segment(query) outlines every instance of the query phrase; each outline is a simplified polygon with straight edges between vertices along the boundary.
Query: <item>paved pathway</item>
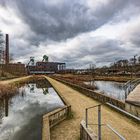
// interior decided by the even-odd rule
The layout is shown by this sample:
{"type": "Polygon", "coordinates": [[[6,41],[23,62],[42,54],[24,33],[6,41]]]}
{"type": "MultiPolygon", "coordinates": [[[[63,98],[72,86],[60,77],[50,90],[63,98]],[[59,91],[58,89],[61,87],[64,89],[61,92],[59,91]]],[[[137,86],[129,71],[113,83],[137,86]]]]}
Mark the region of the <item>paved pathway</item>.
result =
{"type": "MultiPolygon", "coordinates": [[[[51,132],[51,139],[54,140],[78,140],[79,138],[79,126],[82,119],[84,119],[84,109],[87,107],[89,107],[100,103],[90,98],[67,86],[57,81],[50,78],[47,78],[51,83],[57,90],[61,96],[62,96],[71,104],[74,117],[71,119],[66,120],[61,123],[53,128],[51,132]]],[[[102,109],[102,123],[107,123],[111,125],[116,130],[128,140],[139,140],[140,138],[140,125],[139,125],[131,120],[120,114],[116,112],[105,106],[103,106],[102,109]]],[[[102,127],[103,140],[118,140],[118,137],[117,137],[110,131],[104,127],[103,129],[102,127]]],[[[97,121],[97,116],[94,111],[89,115],[89,119],[92,123],[93,121],[97,121]]]]}

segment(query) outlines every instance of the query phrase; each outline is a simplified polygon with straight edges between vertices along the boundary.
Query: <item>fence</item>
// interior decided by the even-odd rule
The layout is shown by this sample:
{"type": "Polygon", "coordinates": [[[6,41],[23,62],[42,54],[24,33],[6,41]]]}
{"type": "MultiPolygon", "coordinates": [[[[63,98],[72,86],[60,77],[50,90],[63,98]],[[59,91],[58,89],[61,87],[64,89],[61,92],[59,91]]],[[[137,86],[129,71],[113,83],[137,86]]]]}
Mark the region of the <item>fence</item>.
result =
{"type": "Polygon", "coordinates": [[[42,140],[50,140],[51,136],[50,135],[50,129],[65,119],[70,115],[71,111],[71,106],[65,106],[62,108],[60,108],[53,111],[43,116],[43,123],[42,136],[42,140]]]}

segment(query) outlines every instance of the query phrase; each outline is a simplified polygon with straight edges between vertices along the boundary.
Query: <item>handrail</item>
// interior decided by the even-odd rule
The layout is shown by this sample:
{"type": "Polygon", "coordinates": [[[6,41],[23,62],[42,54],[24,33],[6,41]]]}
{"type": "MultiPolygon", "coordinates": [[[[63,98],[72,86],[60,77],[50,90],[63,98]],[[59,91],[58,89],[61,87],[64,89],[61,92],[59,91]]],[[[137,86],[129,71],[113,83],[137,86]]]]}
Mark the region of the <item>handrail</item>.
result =
{"type": "Polygon", "coordinates": [[[85,109],[89,109],[94,108],[98,106],[103,105],[104,104],[100,104],[93,106],[92,106],[85,109]]]}
{"type": "Polygon", "coordinates": [[[136,121],[140,122],[140,118],[128,112],[117,107],[109,103],[105,103],[108,105],[112,108],[120,112],[126,116],[127,116],[135,120],[136,121]]]}
{"type": "Polygon", "coordinates": [[[108,124],[105,125],[110,129],[122,140],[127,140],[121,135],[113,128],[108,124]]]}
{"type": "Polygon", "coordinates": [[[98,107],[98,140],[101,140],[101,105],[103,104],[99,104],[91,107],[86,108],[85,114],[85,118],[86,122],[85,120],[86,124],[86,128],[88,128],[88,110],[92,108],[98,107]]]}
{"type": "Polygon", "coordinates": [[[104,125],[106,126],[111,130],[122,140],[127,140],[113,128],[108,124],[103,124],[101,122],[101,106],[104,104],[97,104],[99,105],[92,106],[85,109],[85,120],[86,128],[88,128],[88,125],[98,125],[98,140],[101,140],[101,127],[104,125]],[[98,107],[98,124],[88,124],[88,110],[91,109],[96,108],[94,107],[98,107]]]}
{"type": "Polygon", "coordinates": [[[130,82],[131,84],[131,80],[130,80],[124,84],[124,87],[128,87],[127,86],[130,82]]]}
{"type": "Polygon", "coordinates": [[[125,91],[125,96],[127,97],[128,94],[135,89],[138,84],[140,84],[140,78],[130,81],[127,81],[129,82],[125,83],[123,87],[124,87],[125,91]]]}

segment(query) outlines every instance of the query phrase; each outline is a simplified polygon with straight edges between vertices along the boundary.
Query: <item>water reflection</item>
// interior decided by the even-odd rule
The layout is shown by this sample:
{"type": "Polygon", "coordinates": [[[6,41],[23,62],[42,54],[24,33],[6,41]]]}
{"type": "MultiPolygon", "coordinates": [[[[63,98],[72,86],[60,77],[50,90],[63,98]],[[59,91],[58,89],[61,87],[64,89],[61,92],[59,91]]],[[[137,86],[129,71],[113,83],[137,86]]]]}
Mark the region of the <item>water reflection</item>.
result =
{"type": "Polygon", "coordinates": [[[8,103],[9,99],[7,97],[4,101],[5,108],[4,106],[5,110],[5,116],[8,116],[8,103]]]}
{"type": "Polygon", "coordinates": [[[55,91],[47,81],[40,81],[36,83],[30,83],[24,86],[19,89],[19,94],[16,95],[11,98],[7,98],[0,100],[0,140],[41,140],[41,129],[42,115],[64,105],[63,103],[55,91]]]}
{"type": "Polygon", "coordinates": [[[35,93],[35,87],[42,89],[43,94],[45,95],[49,93],[49,92],[48,88],[51,88],[49,87],[41,87],[36,84],[29,84],[28,87],[30,88],[30,92],[33,93],[35,93]]]}
{"type": "Polygon", "coordinates": [[[123,87],[124,83],[117,82],[107,81],[94,81],[90,82],[84,82],[87,84],[95,84],[98,89],[97,91],[103,93],[101,94],[106,94],[112,97],[116,98],[120,100],[125,100],[126,96],[125,95],[125,91],[123,87]]]}
{"type": "Polygon", "coordinates": [[[30,93],[34,93],[35,91],[34,92],[35,85],[34,84],[31,84],[27,86],[30,87],[30,93]]]}

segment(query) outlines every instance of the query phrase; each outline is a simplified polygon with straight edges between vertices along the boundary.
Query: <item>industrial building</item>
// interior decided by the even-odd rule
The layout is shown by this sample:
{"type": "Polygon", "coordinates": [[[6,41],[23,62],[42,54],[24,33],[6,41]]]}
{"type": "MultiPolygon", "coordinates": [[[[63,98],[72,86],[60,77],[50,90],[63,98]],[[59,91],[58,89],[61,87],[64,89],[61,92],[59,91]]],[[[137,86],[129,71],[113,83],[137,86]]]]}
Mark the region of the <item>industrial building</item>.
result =
{"type": "Polygon", "coordinates": [[[28,75],[29,74],[51,74],[64,71],[66,69],[66,65],[65,63],[55,62],[48,62],[48,58],[45,54],[43,57],[43,60],[41,61],[39,61],[35,63],[34,58],[35,57],[30,57],[30,60],[26,68],[27,68],[28,75]]]}
{"type": "Polygon", "coordinates": [[[14,75],[21,76],[19,75],[34,74],[51,74],[64,71],[66,69],[66,65],[65,63],[55,62],[49,62],[48,60],[48,56],[44,55],[42,61],[39,61],[35,63],[34,57],[30,57],[30,60],[26,67],[25,68],[25,64],[17,63],[10,63],[9,60],[9,36],[10,35],[6,34],[5,43],[5,50],[4,47],[1,47],[0,50],[0,70],[4,72],[7,72],[14,75]]]}
{"type": "Polygon", "coordinates": [[[10,63],[9,54],[9,36],[7,33],[5,39],[5,44],[4,46],[0,48],[0,69],[2,72],[6,72],[11,74],[19,76],[21,75],[25,75],[26,73],[26,71],[25,64],[17,63],[10,63]],[[4,47],[5,45],[5,49],[4,47]]]}

